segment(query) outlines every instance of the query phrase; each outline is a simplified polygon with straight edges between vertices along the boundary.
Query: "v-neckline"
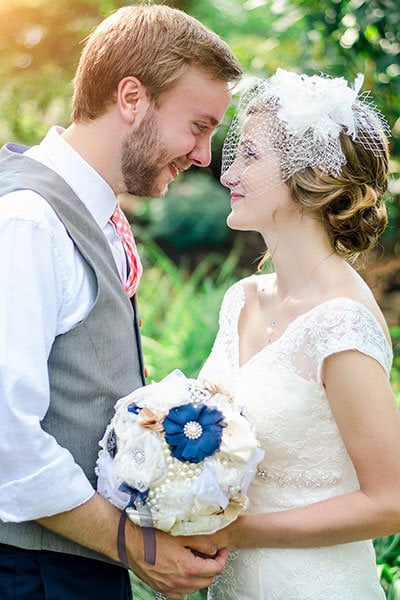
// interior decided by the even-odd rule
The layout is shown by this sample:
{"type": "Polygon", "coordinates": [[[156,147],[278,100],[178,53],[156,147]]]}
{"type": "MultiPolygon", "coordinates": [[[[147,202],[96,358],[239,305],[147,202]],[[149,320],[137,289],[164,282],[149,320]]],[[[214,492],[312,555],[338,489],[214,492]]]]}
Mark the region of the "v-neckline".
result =
{"type": "Polygon", "coordinates": [[[373,319],[375,323],[380,329],[388,347],[391,348],[384,331],[381,325],[375,316],[364,304],[353,299],[344,296],[340,296],[325,300],[302,313],[296,316],[293,320],[289,322],[287,326],[278,338],[266,344],[256,352],[249,357],[245,362],[241,363],[240,358],[240,346],[239,323],[240,317],[246,302],[246,297],[243,284],[243,280],[240,280],[240,286],[241,302],[236,317],[236,322],[234,331],[236,338],[235,342],[236,350],[236,366],[239,371],[251,363],[268,349],[273,349],[290,331],[298,321],[305,318],[318,309],[329,303],[340,301],[344,301],[355,304],[368,313],[373,319]]]}
{"type": "Polygon", "coordinates": [[[246,302],[246,296],[243,283],[243,279],[240,283],[241,302],[236,317],[235,331],[236,341],[236,358],[237,368],[240,370],[253,361],[257,357],[267,349],[272,348],[284,337],[295,321],[306,313],[303,313],[294,318],[287,326],[278,338],[266,344],[248,358],[245,362],[241,363],[240,356],[240,344],[239,323],[241,314],[245,306],[246,302]]]}

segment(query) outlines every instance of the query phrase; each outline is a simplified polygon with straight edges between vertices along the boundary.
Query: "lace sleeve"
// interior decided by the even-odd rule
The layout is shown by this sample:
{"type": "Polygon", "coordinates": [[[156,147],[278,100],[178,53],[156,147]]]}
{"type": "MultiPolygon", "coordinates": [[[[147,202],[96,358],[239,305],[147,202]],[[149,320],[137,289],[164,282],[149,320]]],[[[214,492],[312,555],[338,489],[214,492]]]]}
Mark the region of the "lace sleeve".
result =
{"type": "Polygon", "coordinates": [[[209,356],[201,369],[198,377],[221,383],[228,380],[237,361],[238,343],[238,334],[237,327],[239,314],[244,302],[244,296],[242,282],[238,281],[227,290],[222,301],[219,317],[219,329],[213,346],[209,356]]]}
{"type": "Polygon", "coordinates": [[[307,329],[307,340],[305,352],[315,365],[317,382],[321,382],[321,371],[324,359],[333,354],[348,350],[356,350],[373,358],[381,364],[388,376],[390,371],[393,356],[392,351],[381,326],[372,313],[362,304],[347,298],[339,298],[327,302],[311,311],[307,329]]]}

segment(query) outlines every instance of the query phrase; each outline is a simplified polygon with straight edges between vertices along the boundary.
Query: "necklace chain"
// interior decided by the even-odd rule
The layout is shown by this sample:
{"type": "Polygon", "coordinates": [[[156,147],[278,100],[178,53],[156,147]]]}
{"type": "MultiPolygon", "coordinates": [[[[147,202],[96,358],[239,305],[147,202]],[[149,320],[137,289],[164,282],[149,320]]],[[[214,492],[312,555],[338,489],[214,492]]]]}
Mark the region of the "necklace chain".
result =
{"type": "MultiPolygon", "coordinates": [[[[275,299],[277,290],[277,281],[275,278],[274,286],[272,292],[272,317],[270,321],[269,320],[269,325],[265,328],[265,332],[268,336],[267,344],[271,343],[274,333],[275,328],[277,324],[277,311],[275,303],[275,299]]],[[[329,254],[322,258],[312,270],[310,274],[303,285],[295,292],[286,298],[282,303],[279,308],[280,312],[284,306],[292,299],[293,299],[294,295],[304,289],[309,282],[316,271],[327,259],[335,253],[334,249],[329,254]]]]}

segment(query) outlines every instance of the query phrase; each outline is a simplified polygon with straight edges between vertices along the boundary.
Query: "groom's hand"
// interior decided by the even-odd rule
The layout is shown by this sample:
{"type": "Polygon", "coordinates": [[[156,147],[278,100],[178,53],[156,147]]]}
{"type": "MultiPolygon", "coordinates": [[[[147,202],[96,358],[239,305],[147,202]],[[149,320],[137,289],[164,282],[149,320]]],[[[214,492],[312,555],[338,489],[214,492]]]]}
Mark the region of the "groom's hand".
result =
{"type": "MultiPolygon", "coordinates": [[[[174,537],[156,530],[156,565],[145,563],[142,530],[128,519],[125,526],[126,546],[130,568],[142,579],[156,590],[165,593],[173,600],[179,600],[183,595],[192,593],[202,588],[208,587],[223,568],[227,559],[227,550],[218,551],[217,545],[212,542],[210,536],[190,537],[174,537]]],[[[103,554],[118,562],[117,533],[122,513],[97,493],[88,502],[74,509],[37,520],[40,524],[60,535],[103,554]]]]}
{"type": "Polygon", "coordinates": [[[128,556],[132,570],[154,589],[163,593],[173,600],[179,600],[183,595],[193,593],[202,588],[209,587],[215,578],[222,570],[226,562],[228,554],[227,550],[220,550],[213,544],[208,536],[184,537],[174,537],[160,531],[156,531],[156,565],[150,565],[144,561],[144,548],[140,528],[134,526],[131,522],[127,522],[126,533],[128,556]]]}

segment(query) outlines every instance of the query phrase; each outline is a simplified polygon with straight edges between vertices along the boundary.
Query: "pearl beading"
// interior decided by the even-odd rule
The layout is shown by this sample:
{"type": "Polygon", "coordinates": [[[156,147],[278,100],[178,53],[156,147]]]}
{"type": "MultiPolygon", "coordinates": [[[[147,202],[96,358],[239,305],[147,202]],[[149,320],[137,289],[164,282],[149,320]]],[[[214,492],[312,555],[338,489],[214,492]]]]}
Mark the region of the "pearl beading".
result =
{"type": "Polygon", "coordinates": [[[200,438],[203,432],[203,428],[199,422],[195,421],[190,421],[186,422],[183,428],[184,435],[189,439],[193,440],[198,439],[200,438]]]}
{"type": "Polygon", "coordinates": [[[163,451],[167,468],[167,472],[160,481],[160,485],[156,486],[149,491],[147,503],[153,511],[159,511],[162,504],[162,500],[164,493],[164,486],[170,485],[172,481],[178,486],[180,482],[191,484],[197,479],[201,472],[203,466],[193,463],[180,461],[174,458],[171,453],[168,444],[163,440],[163,451]]]}
{"type": "Polygon", "coordinates": [[[188,389],[190,401],[195,405],[200,403],[205,402],[210,399],[212,395],[210,391],[202,387],[194,385],[190,385],[188,389]]]}

